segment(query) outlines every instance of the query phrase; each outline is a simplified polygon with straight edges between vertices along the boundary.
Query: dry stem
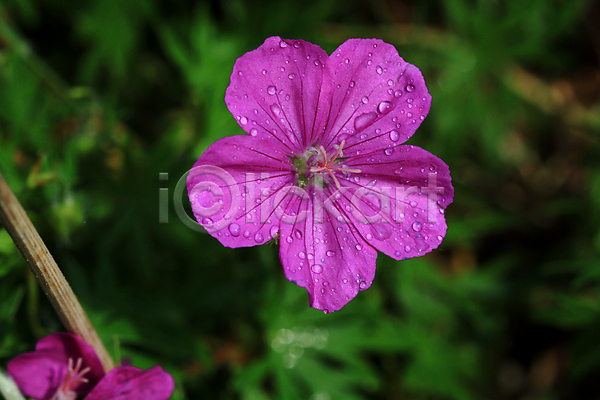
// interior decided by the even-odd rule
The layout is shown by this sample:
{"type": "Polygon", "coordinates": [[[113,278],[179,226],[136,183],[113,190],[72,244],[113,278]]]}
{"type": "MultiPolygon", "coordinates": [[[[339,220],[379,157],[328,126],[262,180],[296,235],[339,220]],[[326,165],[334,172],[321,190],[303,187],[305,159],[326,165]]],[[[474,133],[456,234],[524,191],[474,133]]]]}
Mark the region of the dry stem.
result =
{"type": "Polygon", "coordinates": [[[0,173],[0,220],[21,252],[63,323],[67,330],[79,336],[94,348],[106,372],[115,367],[111,358],[76,297],[70,286],[16,197],[0,173]]]}

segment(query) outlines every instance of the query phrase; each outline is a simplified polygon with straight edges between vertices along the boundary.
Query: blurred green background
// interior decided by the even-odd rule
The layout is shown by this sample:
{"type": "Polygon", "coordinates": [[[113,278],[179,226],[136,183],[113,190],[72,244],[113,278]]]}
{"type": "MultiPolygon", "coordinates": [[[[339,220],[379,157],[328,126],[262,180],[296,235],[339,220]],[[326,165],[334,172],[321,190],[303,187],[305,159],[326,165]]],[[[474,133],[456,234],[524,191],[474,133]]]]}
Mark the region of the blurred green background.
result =
{"type": "MultiPolygon", "coordinates": [[[[600,3],[578,0],[354,0],[214,1],[210,2],[130,0],[1,0],[0,5],[0,170],[24,205],[115,358],[146,368],[158,363],[174,375],[178,386],[172,399],[308,400],[485,399],[600,399],[600,3]],[[215,239],[185,227],[172,208],[176,184],[208,145],[220,137],[242,133],[222,101],[234,61],[272,35],[309,40],[330,52],[350,37],[378,37],[396,46],[402,57],[422,70],[433,98],[431,112],[410,142],[431,151],[449,163],[457,195],[447,211],[448,233],[440,248],[424,257],[398,262],[380,254],[374,285],[338,312],[327,315],[308,307],[307,292],[284,279],[275,244],[236,250],[223,248],[215,239]],[[169,189],[169,224],[159,224],[159,188],[169,189]]],[[[63,328],[5,230],[0,227],[0,368],[20,352],[31,351],[38,338],[63,328]]]]}

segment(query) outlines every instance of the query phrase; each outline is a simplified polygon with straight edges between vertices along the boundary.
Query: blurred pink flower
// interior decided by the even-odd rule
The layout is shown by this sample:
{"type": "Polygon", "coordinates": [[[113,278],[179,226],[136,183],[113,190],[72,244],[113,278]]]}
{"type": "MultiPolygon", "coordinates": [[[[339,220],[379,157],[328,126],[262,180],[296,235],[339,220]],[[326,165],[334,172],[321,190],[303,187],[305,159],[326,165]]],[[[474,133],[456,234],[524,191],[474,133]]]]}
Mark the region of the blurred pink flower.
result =
{"type": "Polygon", "coordinates": [[[44,337],[36,344],[36,351],[22,354],[10,361],[7,367],[8,372],[23,394],[37,400],[73,400],[80,396],[85,396],[85,400],[167,400],[175,388],[173,378],[159,366],[144,371],[134,367],[126,366],[114,368],[106,374],[93,348],[77,336],[64,332],[58,332],[44,337]]]}
{"type": "Polygon", "coordinates": [[[319,47],[308,42],[270,37],[259,48],[240,57],[235,64],[225,99],[228,108],[247,135],[222,138],[211,145],[197,162],[186,180],[193,211],[200,224],[224,245],[232,248],[254,246],[274,238],[280,241],[280,257],[286,278],[308,290],[310,306],[329,312],[338,310],[373,282],[378,250],[397,260],[422,255],[439,246],[447,230],[443,212],[454,197],[448,165],[422,148],[402,144],[411,137],[429,112],[431,99],[419,69],[401,59],[394,47],[377,39],[352,39],[345,42],[330,56],[319,47]]]}

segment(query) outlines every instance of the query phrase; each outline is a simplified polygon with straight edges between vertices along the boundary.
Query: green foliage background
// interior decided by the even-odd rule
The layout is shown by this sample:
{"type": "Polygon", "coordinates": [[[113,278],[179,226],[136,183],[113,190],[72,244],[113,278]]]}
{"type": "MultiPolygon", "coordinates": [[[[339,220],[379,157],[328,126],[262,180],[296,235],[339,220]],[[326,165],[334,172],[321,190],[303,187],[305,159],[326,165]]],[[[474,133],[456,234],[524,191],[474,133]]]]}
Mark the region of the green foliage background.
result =
{"type": "MultiPolygon", "coordinates": [[[[0,169],[24,205],[114,356],[144,368],[160,363],[178,382],[173,399],[307,400],[478,399],[598,399],[600,395],[600,43],[600,3],[580,0],[394,0],[214,1],[210,2],[130,0],[2,0],[0,7],[0,169]],[[377,37],[395,45],[402,57],[422,70],[433,98],[432,111],[410,142],[435,153],[449,164],[457,194],[447,212],[449,232],[439,249],[421,258],[398,262],[380,254],[375,283],[339,312],[328,315],[308,307],[307,292],[284,279],[275,245],[233,250],[222,247],[215,239],[186,227],[175,215],[172,196],[178,181],[208,145],[223,136],[242,133],[222,101],[234,61],[272,35],[309,40],[330,52],[349,37],[377,37]],[[170,189],[169,224],[158,224],[159,188],[170,189]],[[168,173],[169,179],[161,182],[158,173],[168,173]]],[[[0,367],[21,352],[31,351],[40,337],[63,328],[4,229],[0,228],[0,367]]]]}

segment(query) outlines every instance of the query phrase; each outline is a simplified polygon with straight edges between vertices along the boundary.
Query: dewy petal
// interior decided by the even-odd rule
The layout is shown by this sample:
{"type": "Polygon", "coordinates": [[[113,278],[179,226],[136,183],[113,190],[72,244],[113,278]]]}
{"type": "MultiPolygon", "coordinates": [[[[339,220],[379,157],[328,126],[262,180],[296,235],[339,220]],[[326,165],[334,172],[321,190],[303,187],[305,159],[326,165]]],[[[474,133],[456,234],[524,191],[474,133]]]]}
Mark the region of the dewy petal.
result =
{"type": "Polygon", "coordinates": [[[355,225],[369,244],[378,250],[396,259],[403,259],[422,255],[438,247],[446,233],[446,226],[444,210],[452,201],[454,192],[448,167],[441,159],[416,146],[404,145],[396,147],[390,154],[382,151],[362,157],[354,157],[347,163],[352,167],[361,169],[360,180],[348,179],[345,183],[353,186],[351,203],[355,225]]]}
{"type": "Polygon", "coordinates": [[[170,398],[174,388],[174,381],[171,375],[164,371],[159,365],[145,371],[131,366],[122,366],[109,371],[106,375],[85,398],[85,400],[165,400],[170,398]]]}
{"type": "Polygon", "coordinates": [[[358,291],[367,289],[374,279],[377,253],[372,247],[366,244],[354,226],[347,223],[347,211],[338,207],[335,199],[340,195],[337,190],[327,189],[321,192],[309,190],[310,202],[305,201],[304,207],[298,207],[298,218],[291,223],[281,223],[280,257],[287,279],[308,290],[310,305],[327,313],[339,310],[357,295],[358,291]]]}
{"type": "Polygon", "coordinates": [[[400,145],[411,137],[429,112],[431,101],[423,76],[418,68],[404,61],[399,55],[394,46],[375,39],[350,39],[341,45],[330,57],[327,67],[334,86],[330,113],[336,118],[329,118],[322,143],[329,146],[345,140],[344,155],[348,157],[353,155],[400,145]]]}
{"type": "Polygon", "coordinates": [[[53,397],[67,374],[69,357],[75,361],[79,358],[83,359],[82,366],[92,368],[85,376],[89,381],[77,388],[77,394],[84,395],[100,380],[104,373],[103,367],[91,346],[75,335],[64,332],[58,332],[47,336],[38,341],[35,351],[19,355],[8,364],[7,369],[9,373],[24,394],[35,399],[48,400],[53,397]]]}
{"type": "Polygon", "coordinates": [[[231,82],[226,92],[225,99],[228,108],[244,131],[253,136],[266,136],[274,138],[295,151],[304,149],[316,123],[316,117],[322,113],[321,109],[329,104],[330,95],[321,94],[321,88],[324,78],[325,64],[328,58],[327,53],[318,46],[302,40],[285,40],[278,37],[272,37],[265,40],[264,44],[258,48],[245,54],[236,61],[231,77],[231,82]]]}
{"type": "Polygon", "coordinates": [[[209,147],[192,169],[187,179],[187,187],[193,211],[199,223],[205,227],[207,231],[224,245],[232,248],[252,246],[265,243],[277,234],[279,229],[279,219],[276,214],[275,206],[287,202],[296,196],[288,196],[284,199],[287,189],[293,187],[292,182],[294,177],[292,160],[282,150],[275,139],[267,137],[236,136],[223,138],[209,147]]]}

